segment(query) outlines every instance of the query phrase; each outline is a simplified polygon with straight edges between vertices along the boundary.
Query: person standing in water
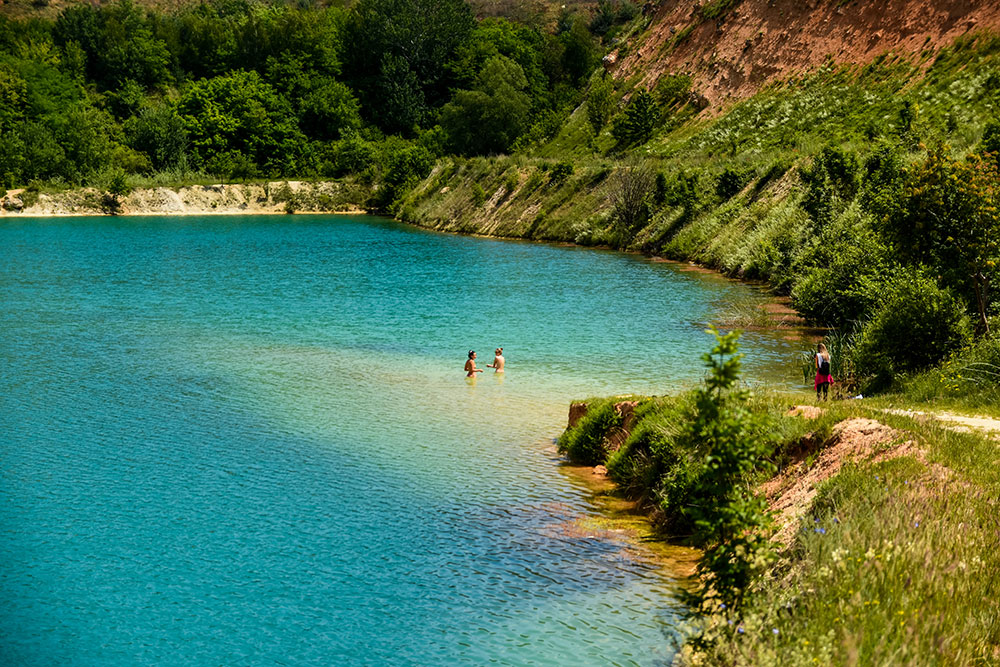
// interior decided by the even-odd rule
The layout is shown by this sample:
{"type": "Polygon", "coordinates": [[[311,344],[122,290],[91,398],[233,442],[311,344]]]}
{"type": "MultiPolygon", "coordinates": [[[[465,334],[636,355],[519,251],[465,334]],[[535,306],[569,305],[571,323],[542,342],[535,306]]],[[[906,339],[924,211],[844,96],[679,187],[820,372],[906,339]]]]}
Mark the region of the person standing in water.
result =
{"type": "Polygon", "coordinates": [[[487,364],[487,367],[495,369],[495,373],[504,373],[505,360],[503,356],[503,347],[498,347],[495,351],[495,356],[494,360],[492,364],[487,364]]]}
{"type": "Polygon", "coordinates": [[[833,383],[833,379],[831,375],[831,366],[830,355],[825,344],[819,342],[815,359],[816,373],[814,385],[817,395],[817,401],[819,401],[822,392],[822,399],[827,401],[829,385],[833,383]]]}
{"type": "Polygon", "coordinates": [[[468,354],[468,359],[465,365],[465,370],[467,373],[467,377],[472,377],[476,374],[484,371],[481,369],[477,369],[475,364],[476,354],[474,350],[470,350],[468,354]]]}

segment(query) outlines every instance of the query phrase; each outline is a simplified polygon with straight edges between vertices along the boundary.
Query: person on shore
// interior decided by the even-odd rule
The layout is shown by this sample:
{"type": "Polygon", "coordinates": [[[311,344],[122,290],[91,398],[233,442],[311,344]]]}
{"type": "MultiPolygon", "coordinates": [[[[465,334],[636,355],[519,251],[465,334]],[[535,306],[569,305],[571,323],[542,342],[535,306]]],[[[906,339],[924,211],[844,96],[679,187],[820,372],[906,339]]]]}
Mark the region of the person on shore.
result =
{"type": "Polygon", "coordinates": [[[503,347],[498,347],[495,351],[495,357],[492,364],[487,364],[487,368],[494,368],[496,373],[504,373],[505,360],[503,354],[503,347]]]}
{"type": "Polygon", "coordinates": [[[815,359],[816,373],[814,385],[817,395],[817,401],[821,400],[822,393],[822,400],[828,400],[828,390],[833,381],[831,374],[831,366],[830,355],[825,344],[819,342],[815,359]]]}
{"type": "Polygon", "coordinates": [[[479,373],[484,371],[481,369],[477,369],[475,364],[476,354],[475,350],[470,350],[468,354],[468,359],[465,365],[465,370],[467,373],[467,377],[474,377],[475,373],[479,373]]]}

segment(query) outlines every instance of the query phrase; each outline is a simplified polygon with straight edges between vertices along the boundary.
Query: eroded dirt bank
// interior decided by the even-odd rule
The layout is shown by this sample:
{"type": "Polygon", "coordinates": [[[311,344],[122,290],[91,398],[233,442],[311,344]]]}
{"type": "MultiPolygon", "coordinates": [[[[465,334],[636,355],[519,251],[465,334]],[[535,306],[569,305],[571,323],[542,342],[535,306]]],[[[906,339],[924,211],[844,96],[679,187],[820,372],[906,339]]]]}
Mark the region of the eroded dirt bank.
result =
{"type": "MultiPolygon", "coordinates": [[[[119,215],[183,215],[315,212],[361,212],[368,193],[358,186],[341,182],[273,181],[262,183],[223,184],[143,188],[119,198],[119,215]]],[[[108,214],[108,203],[105,193],[94,188],[82,188],[55,192],[33,192],[22,189],[9,190],[0,200],[0,216],[72,216],[108,214]]]]}
{"type": "Polygon", "coordinates": [[[694,76],[694,89],[716,113],[728,103],[749,97],[768,84],[808,71],[830,60],[839,64],[863,65],[888,52],[913,59],[952,43],[957,38],[968,33],[1000,26],[1000,3],[989,0],[887,0],[883,2],[826,2],[819,0],[745,0],[714,19],[704,18],[702,7],[711,3],[688,0],[669,0],[653,5],[651,27],[642,42],[623,57],[617,52],[611,56],[615,77],[626,79],[640,74],[644,86],[651,87],[663,74],[687,72],[694,76]]]}

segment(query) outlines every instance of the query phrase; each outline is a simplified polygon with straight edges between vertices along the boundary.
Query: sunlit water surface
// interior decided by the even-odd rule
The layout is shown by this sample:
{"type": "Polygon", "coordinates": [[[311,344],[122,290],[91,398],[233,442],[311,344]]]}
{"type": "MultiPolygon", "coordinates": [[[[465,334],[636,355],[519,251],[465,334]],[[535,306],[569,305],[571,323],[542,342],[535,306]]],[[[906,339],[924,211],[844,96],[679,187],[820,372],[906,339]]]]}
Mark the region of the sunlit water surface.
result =
{"type": "MultiPolygon", "coordinates": [[[[699,355],[709,347],[703,324],[749,288],[668,265],[610,252],[433,234],[370,217],[237,217],[19,220],[0,224],[0,663],[24,665],[239,664],[661,664],[671,657],[680,613],[672,578],[634,546],[565,528],[594,509],[589,493],[561,470],[552,446],[572,398],[628,392],[665,393],[701,378],[699,355]],[[461,369],[471,347],[484,367],[497,344],[505,347],[509,373],[466,380],[461,369]]],[[[771,335],[744,336],[749,375],[758,379],[786,366],[797,347],[771,335]]]]}

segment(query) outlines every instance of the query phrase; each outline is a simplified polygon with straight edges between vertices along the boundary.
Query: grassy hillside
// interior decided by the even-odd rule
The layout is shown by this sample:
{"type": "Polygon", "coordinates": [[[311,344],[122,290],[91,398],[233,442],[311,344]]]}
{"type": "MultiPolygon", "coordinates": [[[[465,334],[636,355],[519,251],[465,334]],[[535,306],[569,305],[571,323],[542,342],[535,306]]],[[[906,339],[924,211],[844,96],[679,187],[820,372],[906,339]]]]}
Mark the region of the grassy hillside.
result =
{"type": "Polygon", "coordinates": [[[945,49],[908,58],[887,55],[863,67],[829,64],[772,85],[714,117],[698,111],[695,94],[677,94],[675,77],[652,93],[660,99],[650,134],[631,145],[621,139],[621,129],[641,89],[599,73],[592,78],[586,101],[573,111],[554,138],[523,154],[501,157],[439,160],[430,176],[398,201],[398,215],[408,222],[437,229],[611,246],[698,262],[735,276],[767,280],[812,322],[840,329],[838,376],[852,378],[866,391],[885,387],[894,377],[940,359],[967,341],[973,328],[981,335],[997,312],[995,299],[980,299],[998,280],[998,250],[988,229],[997,229],[996,149],[1000,103],[1000,35],[984,31],[960,39],[945,49]],[[967,279],[960,249],[921,250],[921,234],[912,231],[946,217],[952,224],[939,240],[944,245],[966,231],[973,236],[959,243],[983,246],[981,287],[967,279]],[[907,349],[906,329],[941,343],[921,353],[918,365],[876,354],[877,347],[907,349]],[[610,86],[618,111],[595,135],[588,108],[596,89],[610,86]],[[893,299],[941,304],[935,315],[902,314],[892,322],[887,303],[893,299]],[[972,178],[978,204],[961,212],[946,185],[962,183],[972,178]],[[623,197],[630,187],[642,191],[630,209],[623,197]],[[962,304],[970,319],[964,323],[954,303],[962,304]],[[940,195],[932,211],[925,192],[940,195]],[[932,332],[934,321],[949,324],[932,332]]]}

